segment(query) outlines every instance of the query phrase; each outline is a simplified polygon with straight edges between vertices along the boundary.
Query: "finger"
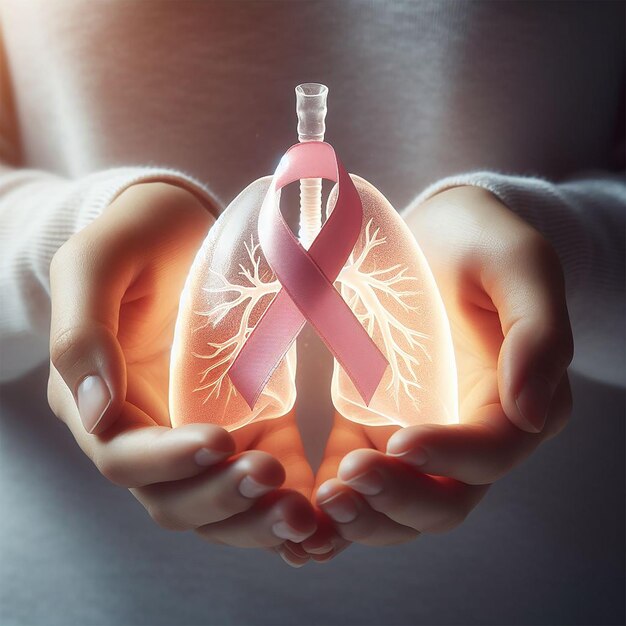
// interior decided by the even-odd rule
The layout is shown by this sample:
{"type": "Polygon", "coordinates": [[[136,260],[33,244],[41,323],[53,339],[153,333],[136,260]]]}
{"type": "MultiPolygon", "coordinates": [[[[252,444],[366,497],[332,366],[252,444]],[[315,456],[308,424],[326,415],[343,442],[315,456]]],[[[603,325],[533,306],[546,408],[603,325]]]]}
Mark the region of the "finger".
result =
{"type": "Polygon", "coordinates": [[[285,471],[285,480],[283,485],[284,489],[292,489],[301,493],[309,499],[312,492],[314,480],[313,472],[307,459],[295,418],[295,414],[293,411],[280,418],[266,421],[259,424],[262,428],[255,439],[246,443],[255,449],[264,451],[276,457],[282,465],[285,471]]]}
{"type": "Polygon", "coordinates": [[[561,432],[568,423],[571,416],[573,402],[569,376],[566,374],[562,379],[558,386],[551,403],[547,422],[543,432],[545,440],[552,438],[561,432]]]}
{"type": "Polygon", "coordinates": [[[443,532],[460,524],[486,493],[488,487],[467,485],[448,478],[431,476],[417,472],[411,467],[377,451],[369,450],[352,451],[340,464],[338,476],[343,483],[360,494],[375,511],[382,513],[395,522],[421,532],[443,532]]]}
{"type": "Polygon", "coordinates": [[[117,338],[119,310],[123,295],[132,280],[132,266],[127,262],[124,254],[111,255],[115,251],[96,243],[89,234],[80,234],[70,240],[55,254],[50,267],[51,309],[50,354],[52,363],[73,395],[85,430],[90,433],[101,433],[112,423],[122,407],[126,393],[126,368],[124,356],[117,338]]]}
{"type": "Polygon", "coordinates": [[[317,527],[316,532],[302,543],[297,545],[297,549],[309,556],[318,562],[325,562],[335,557],[347,547],[351,543],[339,534],[334,520],[328,516],[326,512],[318,507],[315,510],[317,518],[317,527]]]}
{"type": "Polygon", "coordinates": [[[315,532],[316,527],[315,514],[310,503],[302,494],[292,491],[277,491],[263,498],[254,506],[245,512],[219,522],[200,527],[196,531],[203,538],[209,541],[239,547],[271,547],[281,545],[286,539],[297,543],[303,541],[315,532]]]}
{"type": "MultiPolygon", "coordinates": [[[[301,550],[295,550],[288,546],[288,541],[282,544],[272,548],[271,551],[279,555],[290,567],[299,568],[307,564],[311,559],[310,555],[308,555],[301,550]]],[[[293,546],[297,546],[299,544],[290,544],[293,546]]]]}
{"type": "Polygon", "coordinates": [[[208,424],[191,424],[172,429],[167,427],[155,426],[114,432],[104,440],[95,442],[90,449],[91,457],[101,473],[108,479],[116,484],[127,487],[136,487],[181,480],[198,475],[210,467],[227,459],[234,451],[234,442],[226,431],[216,426],[208,424]]]}
{"type": "Polygon", "coordinates": [[[403,428],[392,435],[387,444],[387,454],[413,466],[421,472],[433,475],[446,476],[471,485],[492,484],[529,456],[542,441],[560,432],[567,422],[571,409],[571,395],[568,379],[564,377],[555,394],[550,407],[547,423],[542,433],[529,433],[518,428],[508,419],[498,404],[484,407],[472,417],[472,422],[449,425],[423,425],[403,428]]]}
{"type": "Polygon", "coordinates": [[[222,428],[209,424],[191,424],[173,429],[162,426],[156,426],[149,416],[132,404],[125,403],[117,420],[103,435],[95,437],[87,433],[82,425],[77,408],[69,391],[62,381],[58,373],[52,366],[49,385],[49,397],[56,410],[64,416],[66,424],[84,453],[91,459],[102,474],[116,484],[127,487],[137,487],[160,482],[175,481],[193,476],[233,454],[235,446],[232,436],[222,428]]]}
{"type": "Polygon", "coordinates": [[[333,559],[346,549],[350,544],[350,542],[342,538],[334,530],[333,533],[335,538],[332,547],[323,551],[319,549],[305,549],[305,545],[314,540],[320,531],[319,522],[322,516],[328,520],[327,525],[331,527],[332,523],[319,509],[315,512],[318,514],[318,527],[315,533],[310,537],[301,543],[295,543],[291,541],[286,541],[282,544],[271,549],[280,556],[288,564],[293,567],[297,568],[301,567],[310,561],[321,563],[327,562],[333,559]]]}
{"type": "MultiPolygon", "coordinates": [[[[200,242],[213,218],[193,195],[181,188],[163,183],[152,182],[132,186],[123,192],[98,219],[69,239],[56,253],[50,267],[51,300],[52,304],[50,342],[51,360],[73,395],[86,431],[92,433],[101,433],[114,422],[125,399],[127,383],[124,356],[117,337],[120,305],[125,296],[128,301],[138,296],[132,293],[133,284],[147,264],[162,265],[171,262],[173,251],[179,249],[181,240],[189,243],[189,255],[194,249],[193,241],[200,242]]],[[[177,273],[168,278],[182,283],[184,277],[179,267],[177,273]]]]}
{"type": "Polygon", "coordinates": [[[352,450],[371,447],[371,443],[362,426],[347,419],[335,411],[333,427],[329,436],[326,446],[323,459],[318,470],[315,480],[315,489],[328,480],[337,476],[337,471],[340,463],[344,456],[352,450]]]}
{"type": "MultiPolygon", "coordinates": [[[[333,426],[327,442],[323,458],[315,478],[315,490],[327,481],[336,477],[338,467],[342,459],[350,450],[369,447],[371,444],[361,425],[346,419],[335,411],[333,426]]],[[[318,531],[301,545],[318,562],[330,560],[344,550],[350,542],[339,534],[336,526],[329,517],[318,509],[318,531]]]]}
{"type": "Polygon", "coordinates": [[[317,493],[316,500],[318,505],[327,515],[333,519],[340,535],[347,541],[372,546],[394,545],[414,540],[420,535],[419,531],[396,522],[388,517],[386,513],[375,510],[369,504],[364,497],[337,479],[332,479],[322,484],[317,493]]]}
{"type": "Polygon", "coordinates": [[[345,539],[340,537],[335,543],[338,544],[333,549],[327,553],[319,554],[311,553],[311,560],[317,563],[325,563],[332,560],[338,556],[348,548],[352,543],[351,541],[345,539]]]}
{"type": "Polygon", "coordinates": [[[535,230],[520,236],[520,246],[511,245],[499,252],[498,263],[489,263],[482,276],[485,289],[497,308],[504,337],[498,364],[498,384],[501,401],[507,416],[520,428],[529,432],[540,432],[544,425],[552,398],[573,357],[573,340],[566,303],[563,275],[558,257],[550,245],[535,230]]]}
{"type": "Polygon", "coordinates": [[[162,527],[173,530],[189,530],[224,520],[251,508],[259,498],[278,488],[284,480],[284,470],[278,461],[269,455],[259,451],[249,451],[222,463],[209,468],[203,473],[188,480],[150,485],[132,490],[133,494],[144,506],[155,521],[162,527]]]}

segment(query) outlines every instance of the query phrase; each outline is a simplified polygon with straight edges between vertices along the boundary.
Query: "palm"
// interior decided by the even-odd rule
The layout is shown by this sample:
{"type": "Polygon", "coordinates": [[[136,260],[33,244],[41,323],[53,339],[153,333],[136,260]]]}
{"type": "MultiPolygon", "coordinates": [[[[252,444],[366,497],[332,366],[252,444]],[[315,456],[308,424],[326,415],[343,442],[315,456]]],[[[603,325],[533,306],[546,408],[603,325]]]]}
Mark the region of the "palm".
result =
{"type": "MultiPolygon", "coordinates": [[[[436,278],[450,322],[458,373],[460,422],[475,424],[507,420],[499,400],[497,372],[498,358],[503,338],[498,315],[487,295],[477,288],[471,288],[449,272],[443,272],[436,278]]],[[[385,452],[388,439],[400,427],[394,426],[376,427],[366,426],[352,422],[337,413],[320,469],[316,477],[316,489],[327,480],[336,477],[339,464],[347,454],[356,449],[370,449],[385,452]]],[[[347,543],[336,535],[334,541],[340,545],[347,543]]]]}
{"type": "MultiPolygon", "coordinates": [[[[407,213],[406,220],[428,260],[448,313],[458,372],[460,425],[409,427],[394,435],[397,427],[363,427],[337,415],[317,481],[317,487],[328,481],[317,500],[322,508],[339,516],[336,529],[343,539],[379,545],[414,539],[407,528],[416,532],[439,532],[455,527],[465,518],[492,484],[530,454],[542,442],[564,427],[571,405],[567,376],[563,369],[571,357],[571,338],[563,296],[562,279],[555,256],[541,237],[486,191],[460,187],[440,193],[407,213]],[[545,353],[552,345],[562,376],[543,425],[538,427],[518,408],[520,382],[531,375],[524,371],[533,358],[545,370],[545,353]],[[536,313],[537,302],[545,308],[538,320],[524,315],[536,313]],[[346,502],[352,501],[352,513],[346,517],[346,502]],[[529,258],[526,268],[519,265],[523,254],[529,258]],[[398,457],[385,454],[391,436],[390,448],[398,457]],[[537,329],[537,336],[528,335],[528,328],[537,329]]],[[[536,418],[542,407],[531,406],[536,418]]]]}
{"type": "Polygon", "coordinates": [[[501,410],[498,391],[497,368],[499,355],[503,337],[497,312],[492,307],[485,294],[474,292],[468,287],[463,294],[457,285],[455,295],[451,297],[448,289],[442,289],[444,299],[450,322],[458,374],[460,422],[473,422],[480,413],[489,407],[493,410],[501,410]]]}
{"type": "MultiPolygon", "coordinates": [[[[197,237],[182,239],[179,233],[163,233],[149,264],[125,293],[120,310],[118,336],[126,361],[128,386],[126,400],[128,409],[122,422],[128,427],[130,422],[136,424],[170,426],[168,403],[169,363],[180,294],[198,245],[197,237]],[[172,256],[172,247],[176,252],[172,256]]],[[[263,450],[274,456],[286,466],[287,476],[286,486],[297,490],[310,498],[313,482],[312,472],[306,460],[293,412],[281,418],[250,425],[233,432],[239,452],[250,449],[263,450]]]]}
{"type": "MultiPolygon", "coordinates": [[[[460,419],[462,423],[477,421],[487,412],[503,414],[498,395],[497,364],[502,335],[497,312],[486,309],[475,303],[477,294],[460,295],[453,285],[448,285],[442,291],[450,322],[458,373],[460,419]]],[[[394,426],[377,427],[366,426],[352,422],[337,413],[334,424],[325,453],[324,461],[316,478],[316,487],[335,475],[337,467],[344,456],[356,448],[369,448],[385,451],[388,438],[399,428],[394,426]]]]}

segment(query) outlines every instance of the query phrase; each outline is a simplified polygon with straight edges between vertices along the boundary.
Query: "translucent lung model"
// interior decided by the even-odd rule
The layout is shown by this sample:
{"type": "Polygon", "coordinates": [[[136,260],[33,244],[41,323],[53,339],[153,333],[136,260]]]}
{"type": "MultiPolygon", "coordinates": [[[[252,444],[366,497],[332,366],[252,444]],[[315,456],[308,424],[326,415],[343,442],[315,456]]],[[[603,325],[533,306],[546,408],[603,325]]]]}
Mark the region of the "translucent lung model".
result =
{"type": "MultiPolygon", "coordinates": [[[[359,241],[334,285],[390,363],[369,405],[365,403],[339,364],[335,362],[332,384],[332,400],[339,413],[348,419],[368,425],[438,423],[458,422],[456,369],[448,321],[436,284],[421,250],[402,219],[380,192],[363,178],[351,175],[363,204],[363,226],[359,241]]],[[[232,430],[252,421],[280,417],[292,408],[296,397],[295,378],[296,360],[295,343],[275,371],[251,410],[228,377],[229,369],[255,325],[281,287],[267,263],[258,242],[257,222],[259,210],[271,179],[267,177],[252,183],[234,200],[209,233],[193,264],[181,300],[172,355],[170,393],[171,413],[174,425],[196,422],[211,422],[232,430]]],[[[335,199],[333,192],[328,202],[330,211],[335,199]]]]}
{"type": "Polygon", "coordinates": [[[358,176],[351,175],[363,204],[363,226],[360,239],[347,263],[339,275],[336,284],[344,299],[387,359],[389,365],[370,403],[366,405],[352,383],[339,364],[335,362],[332,384],[332,400],[338,412],[353,421],[369,425],[395,424],[404,426],[425,423],[454,423],[458,421],[456,366],[448,320],[438,289],[423,253],[403,220],[386,199],[374,186],[358,176]]]}
{"type": "MultiPolygon", "coordinates": [[[[376,188],[360,177],[351,175],[363,208],[360,237],[333,284],[385,358],[379,357],[378,377],[387,360],[388,365],[371,399],[367,404],[341,366],[335,361],[331,392],[336,411],[350,420],[372,426],[395,424],[403,426],[424,423],[452,423],[458,421],[456,368],[448,320],[436,285],[425,258],[404,221],[376,188]]],[[[268,177],[253,182],[232,202],[213,227],[194,261],[181,298],[172,353],[170,379],[170,412],[173,425],[207,421],[233,430],[253,421],[281,417],[293,407],[295,400],[296,343],[276,366],[258,398],[249,406],[229,377],[229,371],[254,328],[278,292],[283,288],[264,256],[259,240],[258,217],[272,180],[268,177]]],[[[296,87],[299,142],[323,142],[327,88],[316,83],[296,87]]],[[[307,251],[321,229],[321,178],[305,178],[300,180],[300,244],[307,251]]],[[[336,200],[336,187],[327,202],[327,213],[333,210],[336,200]]],[[[276,334],[270,334],[267,345],[276,345],[276,334]]],[[[317,154],[319,143],[314,148],[298,149],[317,154]]],[[[348,313],[350,323],[361,330],[348,313]]],[[[334,271],[342,265],[343,255],[334,271]]]]}
{"type": "Polygon", "coordinates": [[[253,182],[235,198],[210,231],[195,259],[181,297],[171,358],[170,377],[170,412],[173,425],[200,422],[210,422],[232,430],[252,421],[283,416],[293,407],[296,395],[295,383],[296,351],[295,343],[275,371],[251,410],[228,378],[228,371],[250,333],[280,287],[265,259],[258,243],[257,220],[262,201],[268,189],[271,176],[253,182]]]}

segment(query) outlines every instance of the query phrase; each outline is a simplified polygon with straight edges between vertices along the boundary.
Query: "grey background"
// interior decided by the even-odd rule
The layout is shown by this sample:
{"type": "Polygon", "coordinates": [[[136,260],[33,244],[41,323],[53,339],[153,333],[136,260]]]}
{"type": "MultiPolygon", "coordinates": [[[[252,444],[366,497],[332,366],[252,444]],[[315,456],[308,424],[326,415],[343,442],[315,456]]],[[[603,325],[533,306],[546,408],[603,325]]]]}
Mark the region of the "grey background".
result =
{"type": "Polygon", "coordinates": [[[380,549],[352,547],[329,565],[310,565],[294,571],[268,553],[209,546],[190,534],[169,533],[156,527],[129,493],[106,482],[79,450],[64,427],[48,411],[45,400],[45,369],[0,389],[1,407],[0,436],[0,625],[27,624],[134,625],[187,624],[619,624],[624,623],[624,392],[574,376],[575,413],[568,429],[494,487],[462,527],[447,535],[423,537],[411,545],[380,549]]]}

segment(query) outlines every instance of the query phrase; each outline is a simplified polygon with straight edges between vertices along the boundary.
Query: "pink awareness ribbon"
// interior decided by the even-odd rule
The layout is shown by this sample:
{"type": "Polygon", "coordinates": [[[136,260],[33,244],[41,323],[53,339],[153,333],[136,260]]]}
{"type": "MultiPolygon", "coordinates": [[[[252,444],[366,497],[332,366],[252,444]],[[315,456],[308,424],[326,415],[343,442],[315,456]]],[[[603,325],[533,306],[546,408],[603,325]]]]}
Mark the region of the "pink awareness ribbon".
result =
{"type": "Polygon", "coordinates": [[[229,370],[230,379],[249,406],[253,407],[265,386],[307,321],[311,324],[348,375],[366,404],[370,402],[388,364],[386,359],[333,285],[358,240],[362,226],[363,210],[359,194],[331,145],[324,142],[307,142],[293,145],[282,158],[263,202],[258,219],[259,240],[266,260],[281,284],[281,288],[259,320],[229,370]],[[336,205],[307,252],[300,243],[284,220],[279,207],[279,189],[301,178],[325,178],[339,183],[336,205]]]}

